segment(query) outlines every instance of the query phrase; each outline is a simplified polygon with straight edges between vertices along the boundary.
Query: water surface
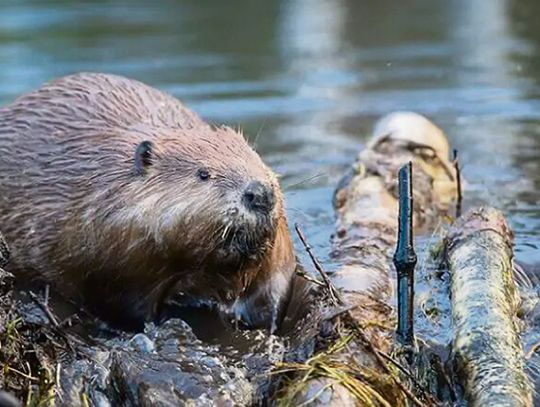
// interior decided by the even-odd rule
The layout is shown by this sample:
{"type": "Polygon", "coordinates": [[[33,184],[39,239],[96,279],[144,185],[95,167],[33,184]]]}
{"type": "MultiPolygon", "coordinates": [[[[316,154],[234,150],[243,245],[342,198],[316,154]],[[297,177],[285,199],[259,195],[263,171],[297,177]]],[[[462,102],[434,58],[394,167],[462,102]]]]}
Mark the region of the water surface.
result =
{"type": "Polygon", "coordinates": [[[300,222],[321,257],[327,261],[328,237],[332,230],[331,192],[340,175],[365,142],[375,119],[392,110],[405,109],[425,113],[446,130],[453,146],[460,150],[467,184],[466,197],[469,204],[488,203],[504,210],[516,234],[516,256],[525,263],[540,264],[540,206],[540,29],[536,20],[540,7],[535,0],[433,2],[429,0],[397,2],[340,0],[226,1],[85,1],[3,0],[0,6],[0,103],[4,103],[54,77],[78,71],[102,71],[132,76],[176,95],[209,120],[240,126],[267,162],[281,175],[291,222],[300,222]]]}

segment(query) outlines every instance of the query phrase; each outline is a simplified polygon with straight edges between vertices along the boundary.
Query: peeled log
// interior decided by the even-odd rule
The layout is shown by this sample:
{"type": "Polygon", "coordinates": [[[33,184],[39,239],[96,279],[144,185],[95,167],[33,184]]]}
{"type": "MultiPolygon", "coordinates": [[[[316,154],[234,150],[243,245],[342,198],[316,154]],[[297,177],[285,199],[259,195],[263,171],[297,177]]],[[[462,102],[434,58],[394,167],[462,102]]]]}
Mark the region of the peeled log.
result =
{"type": "Polygon", "coordinates": [[[519,298],[517,288],[512,275],[512,234],[502,214],[492,208],[482,208],[470,212],[456,222],[447,238],[447,254],[451,276],[452,310],[455,333],[453,344],[454,355],[465,395],[471,406],[532,406],[532,392],[530,384],[524,372],[524,355],[520,340],[516,314],[519,298]]]}
{"type": "Polygon", "coordinates": [[[337,217],[335,236],[333,240],[333,257],[341,263],[341,267],[333,274],[334,284],[343,290],[349,304],[360,305],[351,312],[357,320],[372,323],[365,333],[385,352],[389,350],[393,333],[394,315],[391,305],[393,272],[392,257],[396,244],[398,228],[398,170],[409,161],[413,164],[413,206],[414,227],[418,228],[436,222],[449,208],[449,204],[456,195],[454,177],[448,157],[449,153],[448,140],[440,129],[423,116],[410,112],[396,112],[383,117],[375,126],[373,134],[365,150],[360,153],[349,174],[342,181],[335,192],[334,205],[337,217]]]}
{"type": "MultiPolygon", "coordinates": [[[[427,225],[437,221],[448,209],[450,203],[456,195],[453,170],[448,159],[449,149],[447,139],[441,130],[423,116],[409,112],[397,112],[384,117],[375,126],[373,134],[366,148],[360,154],[338,186],[334,198],[334,206],[336,213],[336,231],[332,243],[332,257],[340,263],[340,267],[331,275],[334,285],[340,288],[351,316],[362,328],[363,333],[378,351],[390,353],[392,347],[395,327],[395,314],[392,304],[392,282],[395,278],[393,271],[392,258],[396,243],[398,228],[398,170],[409,161],[413,162],[414,203],[414,227],[427,225]]],[[[318,378],[308,382],[307,390],[295,399],[295,403],[306,402],[311,406],[323,405],[338,406],[344,405],[342,394],[346,390],[335,378],[318,378]]],[[[360,375],[377,372],[384,376],[380,362],[371,351],[362,344],[350,343],[347,348],[332,357],[360,375]]],[[[385,388],[381,381],[369,383],[371,393],[364,399],[355,398],[358,405],[405,405],[404,395],[394,381],[386,376],[385,388]]]]}

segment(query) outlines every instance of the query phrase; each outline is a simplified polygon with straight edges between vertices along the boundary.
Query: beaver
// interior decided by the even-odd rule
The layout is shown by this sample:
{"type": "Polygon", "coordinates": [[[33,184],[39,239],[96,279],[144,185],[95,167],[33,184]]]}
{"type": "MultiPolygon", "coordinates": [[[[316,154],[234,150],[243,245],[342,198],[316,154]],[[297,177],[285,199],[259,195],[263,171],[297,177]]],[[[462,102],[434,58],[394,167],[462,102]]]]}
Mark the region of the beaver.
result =
{"type": "Polygon", "coordinates": [[[155,318],[164,299],[176,295],[188,302],[217,304],[219,309],[253,327],[273,326],[286,302],[296,266],[296,259],[284,209],[283,198],[276,176],[249,145],[241,133],[228,127],[208,124],[174,97],[137,81],[114,75],[95,73],[80,73],[54,80],[0,109],[0,226],[13,252],[8,270],[24,281],[40,281],[49,284],[67,299],[81,302],[103,319],[120,326],[136,326],[155,318]]]}

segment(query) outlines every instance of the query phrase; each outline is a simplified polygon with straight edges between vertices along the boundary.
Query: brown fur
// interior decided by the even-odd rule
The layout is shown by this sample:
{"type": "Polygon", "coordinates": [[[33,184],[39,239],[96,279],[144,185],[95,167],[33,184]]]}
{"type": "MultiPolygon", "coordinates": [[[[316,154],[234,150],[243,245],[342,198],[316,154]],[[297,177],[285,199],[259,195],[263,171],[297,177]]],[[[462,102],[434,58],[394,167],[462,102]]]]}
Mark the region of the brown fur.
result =
{"type": "Polygon", "coordinates": [[[111,75],[83,73],[62,78],[49,83],[0,110],[0,225],[12,249],[12,260],[9,267],[19,278],[40,280],[54,284],[67,298],[81,298],[102,316],[114,321],[147,319],[154,314],[158,303],[170,292],[180,292],[192,298],[219,302],[222,308],[235,313],[254,325],[269,325],[284,300],[296,262],[283,208],[283,200],[276,177],[238,133],[229,128],[209,125],[171,96],[133,80],[111,75]],[[276,200],[267,234],[256,238],[260,246],[256,255],[243,255],[231,251],[225,243],[240,225],[254,236],[261,227],[253,217],[242,209],[239,200],[246,184],[254,179],[272,187],[276,200]],[[153,144],[152,165],[144,176],[137,175],[134,169],[134,154],[138,144],[146,139],[153,144]],[[212,177],[202,182],[196,175],[199,168],[207,168],[212,177]],[[230,216],[230,208],[240,208],[238,216],[230,216]]]}

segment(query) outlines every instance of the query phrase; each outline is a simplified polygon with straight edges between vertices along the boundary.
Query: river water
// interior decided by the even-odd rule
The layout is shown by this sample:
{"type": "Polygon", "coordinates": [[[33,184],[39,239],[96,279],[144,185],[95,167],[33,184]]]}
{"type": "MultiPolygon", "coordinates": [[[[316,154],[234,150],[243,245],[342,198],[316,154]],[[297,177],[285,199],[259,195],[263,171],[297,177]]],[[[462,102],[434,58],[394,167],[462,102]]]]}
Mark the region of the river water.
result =
{"type": "Polygon", "coordinates": [[[340,175],[362,147],[376,119],[387,112],[404,108],[428,115],[446,131],[453,146],[460,151],[466,185],[466,204],[485,202],[504,210],[515,232],[517,257],[524,263],[540,265],[540,29],[537,22],[540,6],[535,0],[461,0],[449,2],[418,1],[294,0],[272,1],[263,0],[122,1],[83,1],[3,0],[0,4],[0,103],[4,103],[54,77],[78,71],[102,71],[130,76],[174,94],[207,119],[240,127],[268,163],[282,176],[290,221],[301,223],[320,257],[327,262],[328,240],[333,224],[331,193],[340,175]]]}
{"type": "Polygon", "coordinates": [[[534,270],[540,268],[540,103],[540,2],[533,0],[460,0],[440,2],[429,0],[293,0],[271,1],[267,0],[105,1],[1,0],[0,5],[0,103],[4,103],[54,77],[79,71],[101,71],[131,76],[175,95],[204,117],[216,123],[225,122],[241,129],[265,160],[280,174],[290,221],[299,223],[328,269],[335,267],[328,259],[329,237],[333,230],[332,193],[336,182],[366,141],[376,119],[392,110],[413,110],[427,115],[445,130],[453,147],[459,149],[466,185],[464,193],[466,206],[487,203],[503,210],[516,234],[516,257],[534,270]]]}

